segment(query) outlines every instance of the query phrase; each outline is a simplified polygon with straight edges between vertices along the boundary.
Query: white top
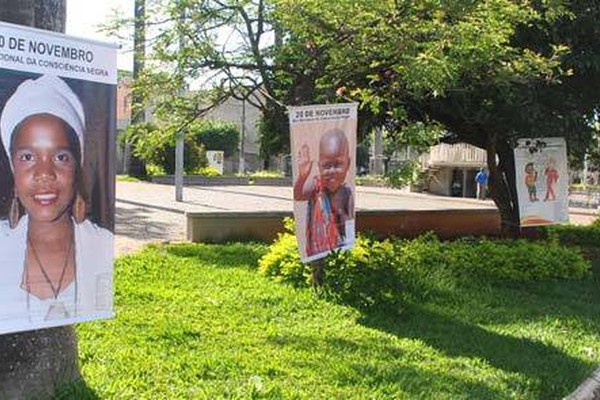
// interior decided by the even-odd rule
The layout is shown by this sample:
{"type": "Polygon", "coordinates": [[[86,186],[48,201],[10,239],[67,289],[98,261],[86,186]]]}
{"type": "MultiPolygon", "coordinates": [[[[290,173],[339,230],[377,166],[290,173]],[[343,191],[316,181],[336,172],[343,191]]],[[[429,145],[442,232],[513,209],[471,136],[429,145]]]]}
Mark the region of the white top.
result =
{"type": "Polygon", "coordinates": [[[113,295],[113,272],[114,238],[111,232],[95,225],[87,220],[80,224],[74,223],[76,270],[76,279],[60,293],[57,299],[51,298],[42,301],[21,288],[26,252],[28,217],[24,216],[14,230],[9,228],[7,221],[0,221],[0,334],[19,331],[64,325],[95,319],[112,317],[113,295]]]}
{"type": "Polygon", "coordinates": [[[41,323],[44,321],[48,321],[76,316],[77,292],[77,286],[76,281],[74,281],[58,294],[57,298],[51,298],[42,300],[26,291],[22,290],[22,295],[24,296],[27,303],[29,319],[30,323],[41,323]]]}

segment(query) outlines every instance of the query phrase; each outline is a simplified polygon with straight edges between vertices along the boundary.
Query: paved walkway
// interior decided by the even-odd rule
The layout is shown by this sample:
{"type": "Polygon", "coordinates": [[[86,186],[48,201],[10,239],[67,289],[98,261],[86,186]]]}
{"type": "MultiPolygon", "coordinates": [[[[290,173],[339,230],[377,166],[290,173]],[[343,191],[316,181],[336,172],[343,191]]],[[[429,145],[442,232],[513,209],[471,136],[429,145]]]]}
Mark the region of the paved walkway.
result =
{"type": "MultiPolygon", "coordinates": [[[[292,211],[292,187],[244,186],[196,186],[184,188],[183,202],[175,202],[174,186],[154,184],[141,182],[118,182],[116,192],[116,250],[118,255],[133,251],[150,242],[182,241],[186,240],[186,225],[185,212],[192,211],[216,212],[229,211],[255,211],[259,210],[272,211],[292,211]]],[[[495,207],[492,201],[480,201],[473,199],[454,198],[407,192],[394,189],[373,187],[357,187],[357,209],[404,210],[476,209],[486,209],[495,207]]],[[[571,209],[571,222],[586,224],[594,220],[596,216],[592,211],[581,209],[571,209]]]]}

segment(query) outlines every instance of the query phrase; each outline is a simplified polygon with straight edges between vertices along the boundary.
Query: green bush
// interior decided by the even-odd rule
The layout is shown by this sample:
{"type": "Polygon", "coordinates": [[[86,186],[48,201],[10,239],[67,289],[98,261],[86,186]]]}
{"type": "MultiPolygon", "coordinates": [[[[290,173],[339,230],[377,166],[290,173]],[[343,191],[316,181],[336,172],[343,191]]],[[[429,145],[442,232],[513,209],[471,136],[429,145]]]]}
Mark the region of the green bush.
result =
{"type": "Polygon", "coordinates": [[[197,172],[197,174],[200,175],[208,177],[213,177],[220,176],[222,175],[219,170],[215,167],[211,166],[201,167],[197,172]]]}
{"type": "MultiPolygon", "coordinates": [[[[322,281],[322,285],[319,289],[319,294],[326,298],[362,309],[386,306],[395,306],[400,298],[401,282],[399,272],[390,261],[393,246],[390,241],[377,242],[363,237],[359,237],[354,248],[350,251],[340,251],[329,254],[323,261],[324,268],[322,281]]],[[[292,234],[287,232],[280,235],[259,262],[259,270],[261,274],[271,277],[277,281],[287,283],[297,287],[311,285],[312,266],[300,261],[296,237],[292,234]]]]}
{"type": "MultiPolygon", "coordinates": [[[[150,123],[143,123],[135,125],[130,125],[125,132],[125,137],[132,143],[134,154],[147,163],[155,165],[160,170],[167,174],[174,174],[175,170],[175,149],[176,135],[169,131],[162,130],[155,125],[150,123]]],[[[206,156],[205,148],[200,145],[190,136],[186,135],[184,142],[184,169],[186,173],[194,173],[199,169],[206,166],[208,162],[206,156]]]]}
{"type": "Polygon", "coordinates": [[[224,151],[224,157],[231,157],[237,151],[239,144],[240,132],[234,123],[225,121],[215,120],[203,120],[192,125],[189,129],[190,134],[194,139],[198,145],[202,145],[206,150],[219,150],[224,151]]]}
{"type": "MultiPolygon", "coordinates": [[[[202,146],[197,144],[192,137],[186,137],[184,140],[184,171],[188,174],[194,173],[201,168],[206,167],[208,163],[205,150],[202,146]]],[[[151,163],[159,165],[168,174],[175,174],[175,144],[169,141],[165,141],[157,146],[152,154],[147,161],[151,163]]]]}
{"type": "Polygon", "coordinates": [[[589,265],[577,249],[562,246],[555,242],[532,242],[522,239],[517,240],[505,240],[499,241],[483,240],[473,243],[462,241],[451,242],[444,245],[444,258],[458,277],[471,280],[475,278],[487,281],[528,281],[558,279],[581,279],[589,273],[589,265]]]}
{"type": "Polygon", "coordinates": [[[283,177],[282,173],[278,171],[264,170],[259,170],[248,174],[249,177],[256,178],[279,178],[283,177]]]}
{"type": "Polygon", "coordinates": [[[406,163],[399,167],[386,171],[384,178],[387,183],[390,187],[397,188],[401,188],[410,185],[414,184],[420,180],[422,176],[421,165],[416,161],[406,162],[406,163]]]}
{"type": "Polygon", "coordinates": [[[458,283],[469,282],[532,281],[558,279],[581,279],[589,273],[589,264],[578,249],[564,246],[552,241],[540,242],[533,242],[523,239],[512,240],[462,239],[454,241],[442,242],[434,234],[427,234],[416,239],[396,241],[395,251],[405,279],[422,284],[432,279],[450,280],[458,283]]]}
{"type": "Polygon", "coordinates": [[[355,184],[359,186],[367,185],[371,185],[382,186],[389,185],[387,180],[382,176],[374,175],[365,175],[361,176],[356,176],[355,179],[355,184]]]}
{"type": "Polygon", "coordinates": [[[377,308],[384,309],[389,312],[399,311],[402,298],[403,281],[394,249],[394,243],[388,240],[378,241],[360,236],[356,240],[355,247],[350,251],[342,251],[333,253],[325,258],[322,291],[326,298],[364,310],[377,308]]]}
{"type": "Polygon", "coordinates": [[[301,262],[296,237],[292,232],[294,231],[294,221],[287,217],[284,222],[286,232],[279,234],[274,243],[270,246],[268,251],[259,261],[259,272],[264,275],[272,278],[277,281],[287,283],[297,287],[310,285],[311,281],[311,269],[309,265],[301,262]]]}
{"type": "Polygon", "coordinates": [[[549,226],[541,228],[544,238],[565,245],[571,245],[583,247],[596,247],[600,246],[600,219],[596,219],[592,224],[587,226],[573,225],[561,225],[549,226]]]}
{"type": "MultiPolygon", "coordinates": [[[[432,291],[464,284],[485,284],[504,281],[519,282],[558,279],[579,279],[588,276],[590,267],[578,249],[561,246],[557,241],[533,242],[525,240],[462,240],[442,242],[434,234],[427,234],[412,240],[392,240],[376,241],[359,235],[354,249],[346,252],[333,252],[324,259],[324,271],[320,293],[331,299],[362,309],[377,307],[398,308],[404,294],[422,296],[432,291]]],[[[277,280],[299,286],[310,285],[311,267],[300,261],[295,236],[288,232],[280,235],[259,262],[260,272],[277,280]]]]}

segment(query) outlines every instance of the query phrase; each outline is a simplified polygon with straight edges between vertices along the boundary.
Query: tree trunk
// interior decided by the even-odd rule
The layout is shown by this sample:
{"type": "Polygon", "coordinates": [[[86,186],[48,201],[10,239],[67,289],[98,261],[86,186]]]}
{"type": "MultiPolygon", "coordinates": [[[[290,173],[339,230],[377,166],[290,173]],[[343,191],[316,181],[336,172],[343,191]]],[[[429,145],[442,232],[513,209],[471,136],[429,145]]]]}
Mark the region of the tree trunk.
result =
{"type": "MultiPolygon", "coordinates": [[[[77,361],[77,343],[75,329],[71,326],[4,335],[0,335],[0,398],[43,398],[52,396],[56,390],[79,379],[79,373],[77,361]]],[[[0,20],[26,26],[34,26],[53,31],[64,32],[66,17],[66,0],[0,0],[0,20]]]]}
{"type": "Polygon", "coordinates": [[[0,20],[20,25],[31,26],[35,26],[35,0],[0,0],[0,20]]]}
{"type": "Polygon", "coordinates": [[[509,236],[515,236],[519,234],[519,221],[518,200],[516,191],[514,151],[506,141],[499,141],[493,136],[489,141],[486,149],[487,153],[487,161],[489,173],[489,184],[490,194],[500,213],[502,233],[509,236]]]}
{"type": "MultiPolygon", "coordinates": [[[[145,52],[145,0],[135,0],[134,9],[134,47],[133,72],[134,84],[132,93],[131,122],[133,124],[143,123],[145,120],[144,109],[144,99],[141,91],[137,86],[139,77],[144,68],[145,52]]],[[[131,145],[127,146],[129,164],[128,171],[129,175],[141,178],[145,178],[147,175],[146,167],[143,160],[131,153],[132,150],[131,145]]]]}

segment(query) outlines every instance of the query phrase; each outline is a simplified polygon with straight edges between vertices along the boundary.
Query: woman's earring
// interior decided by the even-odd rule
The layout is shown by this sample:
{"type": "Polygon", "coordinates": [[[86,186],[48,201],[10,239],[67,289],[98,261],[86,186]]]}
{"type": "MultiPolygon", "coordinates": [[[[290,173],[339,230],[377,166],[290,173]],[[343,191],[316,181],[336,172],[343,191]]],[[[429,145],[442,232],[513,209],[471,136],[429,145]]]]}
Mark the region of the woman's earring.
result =
{"type": "Polygon", "coordinates": [[[21,216],[20,215],[20,207],[18,197],[17,199],[16,194],[12,199],[9,212],[9,225],[11,229],[15,229],[17,226],[19,222],[21,216]]]}
{"type": "Polygon", "coordinates": [[[86,204],[83,198],[80,194],[77,194],[74,201],[72,209],[72,215],[76,223],[79,224],[83,222],[85,220],[86,216],[86,204]]]}

